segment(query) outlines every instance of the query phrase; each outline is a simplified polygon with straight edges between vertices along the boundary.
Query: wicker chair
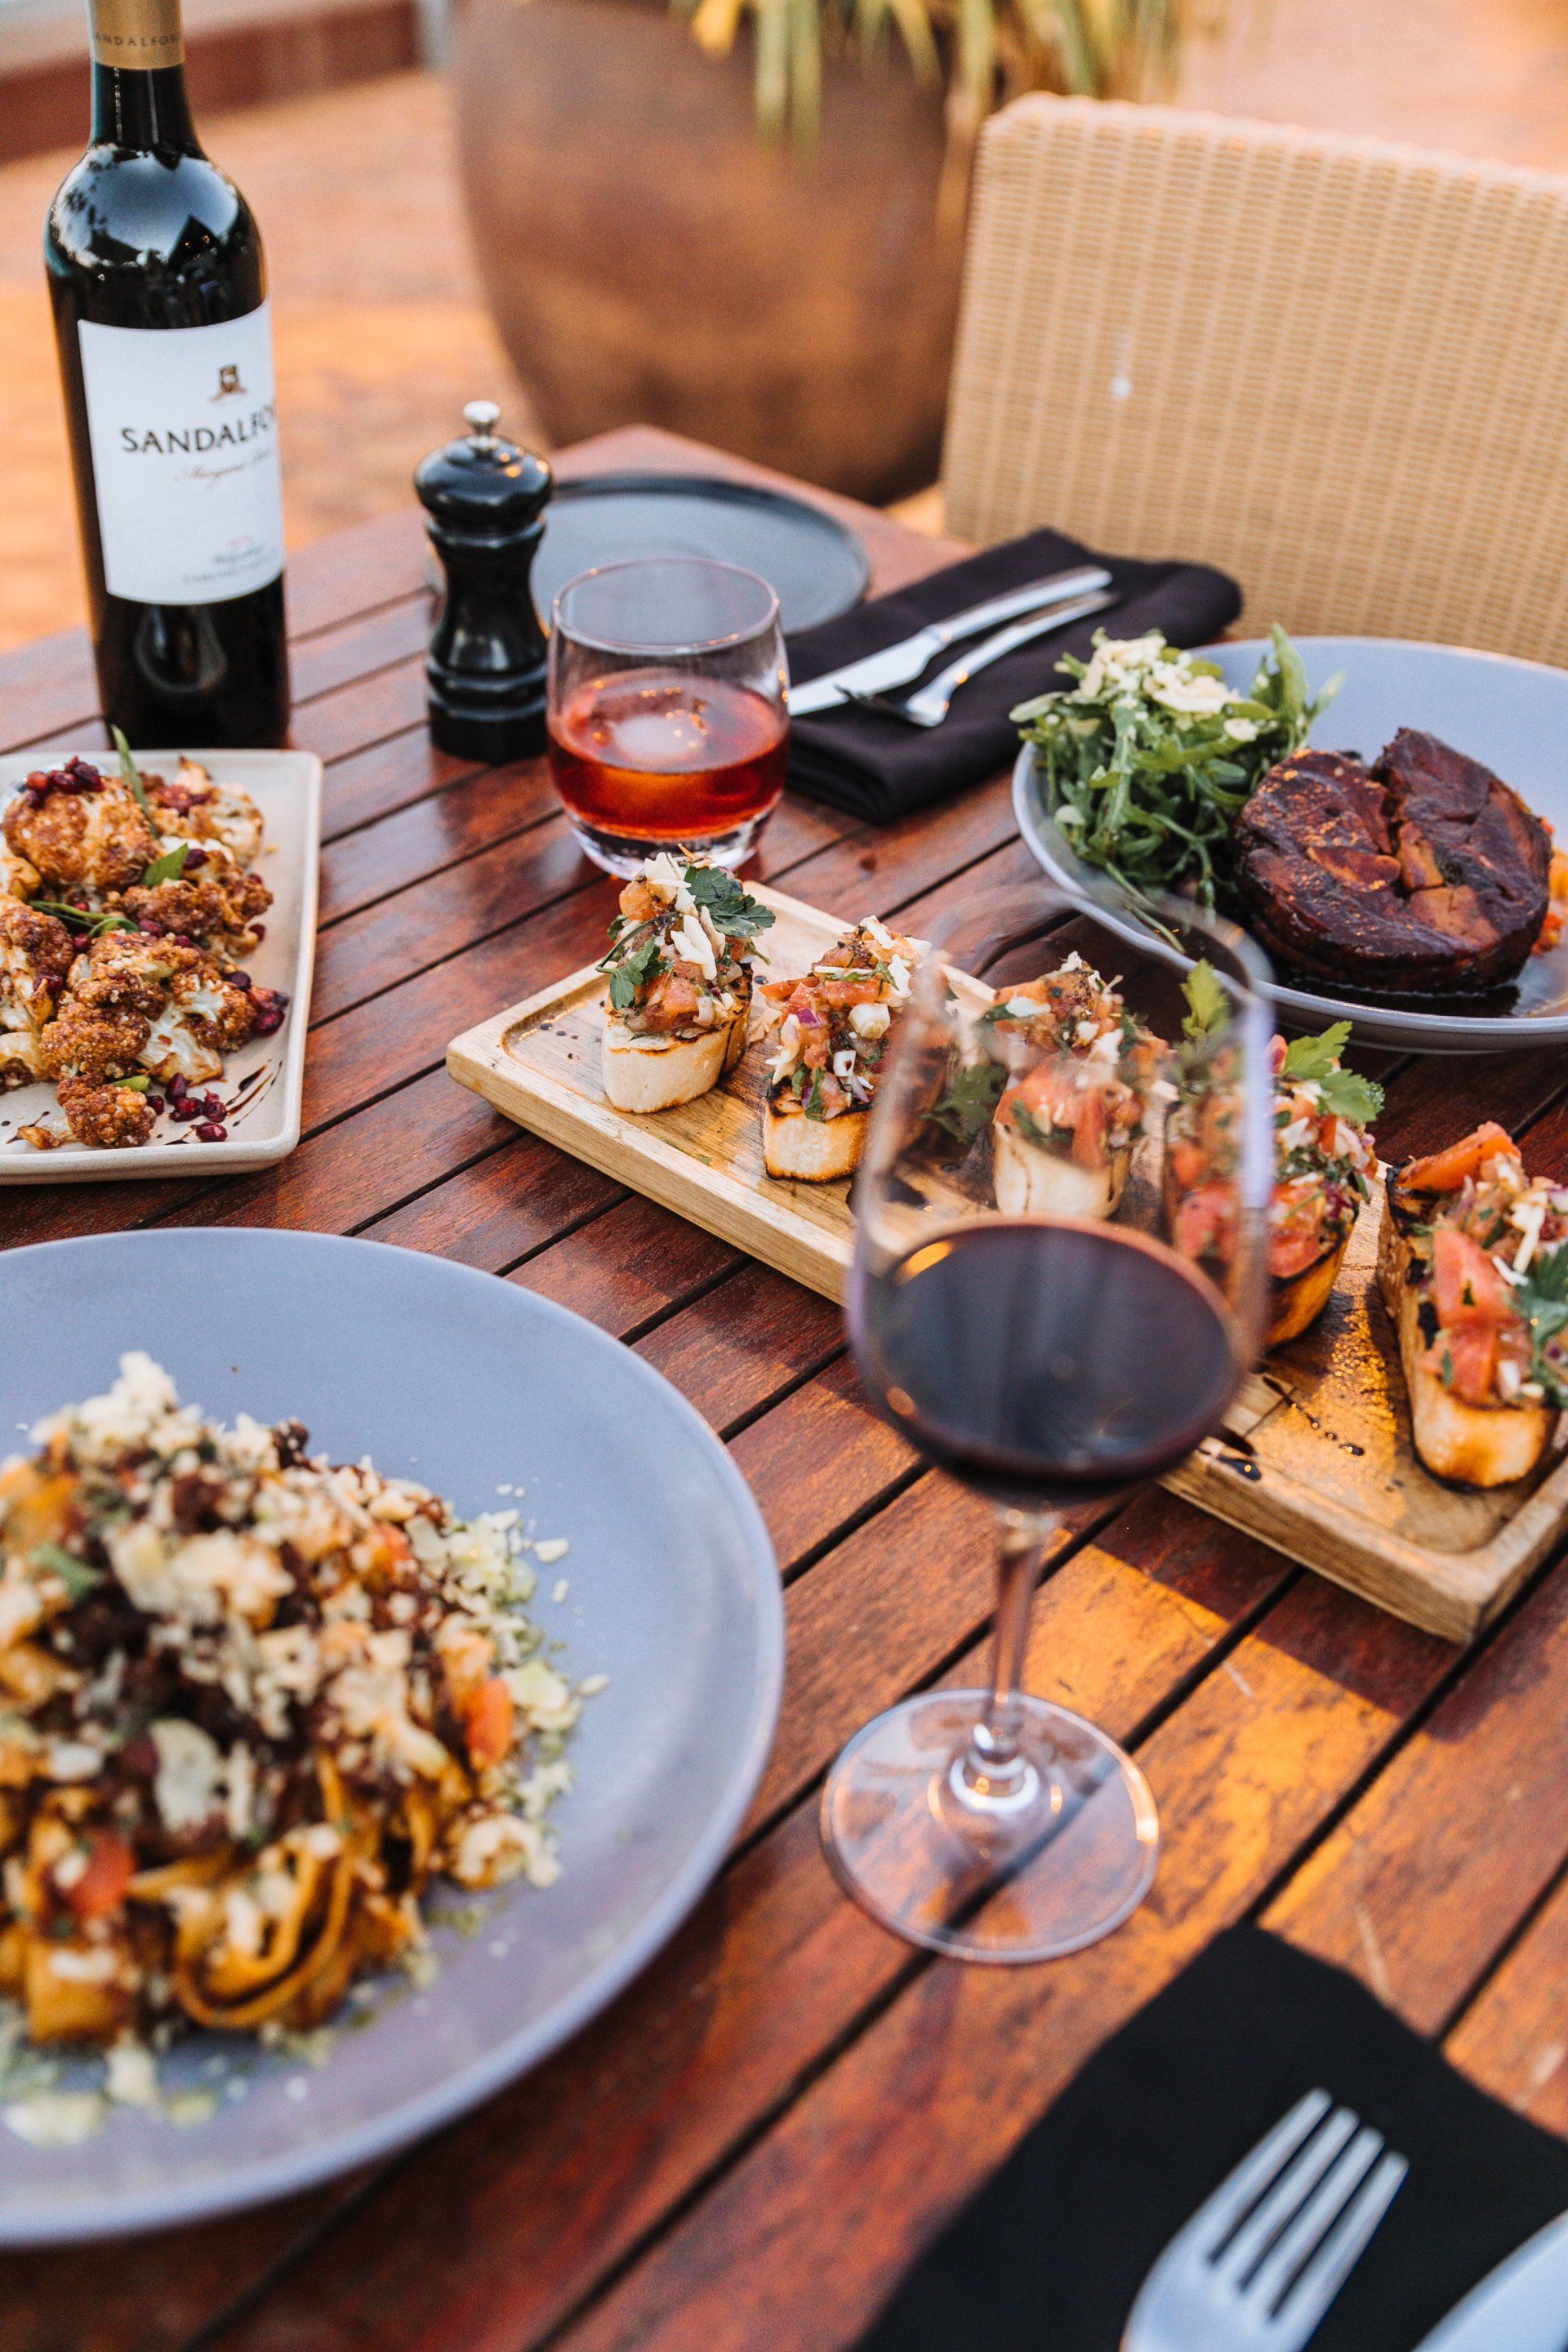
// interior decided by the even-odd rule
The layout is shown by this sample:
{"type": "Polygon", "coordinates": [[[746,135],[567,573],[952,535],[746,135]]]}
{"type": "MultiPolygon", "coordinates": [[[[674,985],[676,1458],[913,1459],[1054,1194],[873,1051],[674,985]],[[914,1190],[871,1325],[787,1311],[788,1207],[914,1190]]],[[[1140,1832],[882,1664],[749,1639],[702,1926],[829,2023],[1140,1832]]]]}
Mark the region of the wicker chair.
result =
{"type": "Polygon", "coordinates": [[[1247,624],[1449,641],[1568,665],[1568,181],[1370,142],[1132,105],[1026,98],[993,119],[981,146],[944,459],[947,528],[984,542],[1047,522],[1117,552],[1205,559],[1243,583],[1247,624]]]}

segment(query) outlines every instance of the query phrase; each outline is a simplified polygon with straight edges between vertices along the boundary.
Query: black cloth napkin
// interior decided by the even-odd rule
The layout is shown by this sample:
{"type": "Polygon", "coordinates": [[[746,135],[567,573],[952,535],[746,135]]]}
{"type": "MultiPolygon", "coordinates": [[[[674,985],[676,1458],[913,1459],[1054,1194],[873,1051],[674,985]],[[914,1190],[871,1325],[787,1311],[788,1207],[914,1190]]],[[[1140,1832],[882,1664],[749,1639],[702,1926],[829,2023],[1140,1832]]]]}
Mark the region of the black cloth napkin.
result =
{"type": "Polygon", "coordinates": [[[1411,2168],[1376,2234],[1313,2338],[1310,2352],[1409,2352],[1470,2287],[1568,2204],[1568,2147],[1476,2090],[1349,1976],[1249,1926],[1226,1933],[1094,2057],[984,2191],[921,2262],[862,2345],[862,2352],[1116,2352],[1137,2290],[1165,2246],[1242,2158],[1307,2091],[1321,2085],[1384,2133],[1411,2168]]]}
{"type": "MultiPolygon", "coordinates": [[[[1237,584],[1222,572],[1196,564],[1102,557],[1055,531],[1041,530],[997,546],[788,639],[790,677],[798,684],[909,637],[925,625],[1070,567],[1094,562],[1110,571],[1115,604],[1064,631],[1020,647],[961,689],[944,723],[924,731],[849,704],[792,722],[788,780],[794,788],[874,824],[885,824],[994,774],[1015,758],[1019,736],[1006,715],[1016,704],[1070,681],[1055,669],[1064,652],[1087,656],[1096,627],[1127,639],[1158,627],[1173,646],[1187,647],[1209,642],[1234,621],[1242,603],[1237,584]]],[[[930,675],[954,656],[950,651],[933,664],[930,675]]]]}

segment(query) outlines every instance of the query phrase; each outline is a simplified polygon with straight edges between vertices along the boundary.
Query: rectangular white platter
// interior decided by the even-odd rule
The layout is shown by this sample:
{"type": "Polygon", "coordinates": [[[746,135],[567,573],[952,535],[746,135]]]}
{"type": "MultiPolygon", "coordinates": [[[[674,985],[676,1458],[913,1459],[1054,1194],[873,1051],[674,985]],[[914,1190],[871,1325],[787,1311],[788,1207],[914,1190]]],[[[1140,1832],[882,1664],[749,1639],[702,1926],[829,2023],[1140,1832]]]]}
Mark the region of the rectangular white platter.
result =
{"type": "MultiPolygon", "coordinates": [[[[316,942],[322,774],[321,759],[302,751],[193,751],[187,755],[210,770],[216,781],[234,783],[254,798],[265,823],[265,844],[256,869],[274,896],[265,919],[266,937],[245,964],[258,985],[285,992],[291,999],[282,1029],[229,1056],[212,1089],[237,1107],[226,1118],[228,1140],[206,1144],[165,1115],[146,1145],[133,1149],[102,1149],[69,1144],[44,1152],[16,1139],[16,1129],[58,1113],[54,1087],[40,1084],[0,1094],[0,1186],[153,1178],[203,1178],[262,1168],[287,1157],[300,1141],[304,1059],[316,942]]],[[[37,753],[0,757],[0,805],[39,762],[37,753]]],[[[182,754],[154,750],[135,752],[140,768],[172,775],[182,754]]],[[[100,766],[113,756],[89,750],[84,755],[100,766]]],[[[67,754],[57,751],[48,755],[52,765],[67,754]]]]}

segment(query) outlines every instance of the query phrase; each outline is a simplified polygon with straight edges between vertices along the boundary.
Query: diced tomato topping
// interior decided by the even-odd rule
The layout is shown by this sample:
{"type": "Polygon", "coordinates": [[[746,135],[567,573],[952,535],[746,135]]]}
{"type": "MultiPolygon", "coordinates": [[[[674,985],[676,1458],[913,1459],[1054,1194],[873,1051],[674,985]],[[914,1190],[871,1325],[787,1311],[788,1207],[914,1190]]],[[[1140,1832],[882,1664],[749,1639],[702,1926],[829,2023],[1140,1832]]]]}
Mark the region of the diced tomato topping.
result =
{"type": "Polygon", "coordinates": [[[1492,1260],[1475,1240],[1451,1225],[1438,1224],[1433,1232],[1433,1263],[1435,1300],[1439,1322],[1446,1331],[1472,1327],[1497,1328],[1511,1311],[1506,1285],[1492,1260]]]}
{"type": "Polygon", "coordinates": [[[1210,1255],[1227,1263],[1233,1254],[1236,1206],[1235,1189],[1229,1182],[1215,1181],[1187,1193],[1180,1202],[1175,1213],[1173,1237],[1176,1248],[1184,1255],[1195,1261],[1210,1255]]]}
{"type": "Polygon", "coordinates": [[[484,1771],[500,1764],[510,1752],[513,1739],[514,1705],[510,1691],[500,1677],[490,1677],[479,1686],[468,1700],[464,1712],[464,1728],[469,1758],[476,1770],[484,1771]]]}
{"type": "Polygon", "coordinates": [[[1449,1389],[1460,1401],[1474,1405],[1484,1404],[1491,1399],[1497,1361],[1499,1334],[1497,1326],[1471,1323],[1451,1329],[1444,1328],[1431,1348],[1430,1359],[1449,1389]]]}
{"type": "Polygon", "coordinates": [[[1168,1161],[1174,1182],[1184,1192],[1190,1192],[1200,1183],[1205,1172],[1206,1162],[1205,1155],[1195,1140],[1183,1138],[1168,1146],[1168,1161]]]}
{"type": "Polygon", "coordinates": [[[1105,1087],[1092,1084],[1079,1091],[1077,1098],[1072,1156],[1074,1163],[1083,1168],[1095,1169],[1104,1165],[1107,1158],[1106,1140],[1109,1126],[1109,1103],[1105,1087]]]}
{"type": "Polygon", "coordinates": [[[1294,1203],[1280,1221],[1270,1225],[1268,1243],[1268,1260],[1270,1275],[1287,1281],[1305,1272],[1323,1255],[1327,1245],[1324,1226],[1324,1203],[1320,1194],[1294,1203]]]}
{"type": "Polygon", "coordinates": [[[65,1892],[67,1901],[79,1922],[111,1914],[120,1907],[135,1868],[133,1851],[130,1843],[110,1831],[101,1830],[92,1833],[89,1856],[85,1871],[65,1892]]]}
{"type": "Polygon", "coordinates": [[[1400,1181],[1404,1188],[1416,1192],[1447,1192],[1457,1190],[1468,1180],[1477,1174],[1485,1161],[1500,1156],[1517,1157],[1517,1149],[1505,1129],[1489,1120],[1469,1136],[1435,1154],[1414,1160],[1401,1171],[1400,1181]]]}

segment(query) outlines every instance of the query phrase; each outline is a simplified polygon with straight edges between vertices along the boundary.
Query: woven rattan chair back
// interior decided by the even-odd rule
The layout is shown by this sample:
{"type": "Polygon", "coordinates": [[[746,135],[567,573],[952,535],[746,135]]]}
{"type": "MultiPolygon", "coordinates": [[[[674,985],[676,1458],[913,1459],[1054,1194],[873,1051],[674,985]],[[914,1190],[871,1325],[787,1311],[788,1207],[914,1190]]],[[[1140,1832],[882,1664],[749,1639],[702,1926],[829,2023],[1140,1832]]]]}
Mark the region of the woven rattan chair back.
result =
{"type": "Polygon", "coordinates": [[[1439,640],[1568,663],[1568,181],[1348,138],[1123,104],[1028,97],[991,121],[980,153],[943,466],[948,529],[984,543],[1047,522],[1115,552],[1207,560],[1243,585],[1247,625],[1439,640]]]}

